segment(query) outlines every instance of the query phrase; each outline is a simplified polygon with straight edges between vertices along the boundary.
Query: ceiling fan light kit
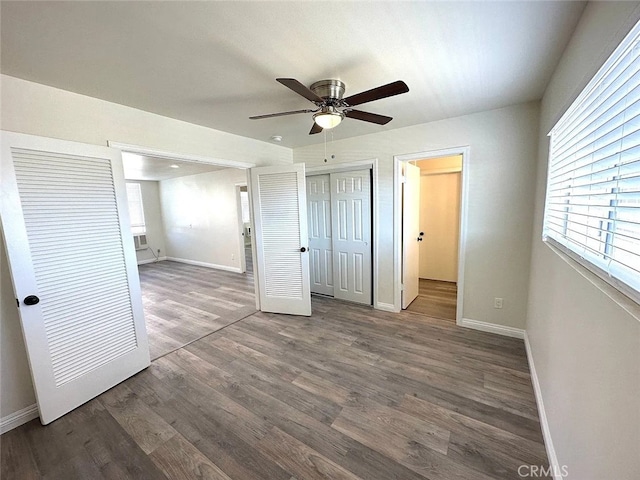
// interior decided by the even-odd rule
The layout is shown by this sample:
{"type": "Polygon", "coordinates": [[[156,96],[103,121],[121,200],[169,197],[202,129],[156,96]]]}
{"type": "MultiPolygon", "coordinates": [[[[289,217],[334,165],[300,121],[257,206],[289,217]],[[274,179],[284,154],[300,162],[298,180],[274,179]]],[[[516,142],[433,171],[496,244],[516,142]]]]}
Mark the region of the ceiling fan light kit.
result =
{"type": "Polygon", "coordinates": [[[313,118],[316,124],[323,129],[330,129],[335,127],[340,124],[344,117],[344,113],[337,111],[335,107],[327,106],[328,107],[323,107],[321,111],[313,115],[313,118]]]}
{"type": "Polygon", "coordinates": [[[410,88],[402,81],[397,81],[354,95],[344,98],[345,85],[342,81],[334,79],[323,80],[313,83],[309,89],[300,82],[292,78],[276,78],[278,82],[315,104],[318,108],[314,110],[308,109],[253,116],[249,119],[261,119],[303,113],[314,113],[313,117],[314,123],[309,133],[310,135],[319,133],[323,130],[333,128],[340,124],[345,117],[376,124],[383,125],[391,121],[392,117],[357,110],[352,108],[354,106],[392,96],[408,92],[410,88]]]}

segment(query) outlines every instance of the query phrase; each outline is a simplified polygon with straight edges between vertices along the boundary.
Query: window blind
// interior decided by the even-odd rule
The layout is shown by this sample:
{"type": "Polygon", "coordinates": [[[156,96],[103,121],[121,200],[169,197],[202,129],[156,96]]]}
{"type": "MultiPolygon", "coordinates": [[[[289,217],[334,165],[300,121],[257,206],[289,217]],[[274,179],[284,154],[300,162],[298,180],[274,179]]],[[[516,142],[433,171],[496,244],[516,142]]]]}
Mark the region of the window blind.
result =
{"type": "Polygon", "coordinates": [[[640,289],[640,25],[637,24],[623,41],[552,130],[550,134],[551,139],[543,235],[544,239],[576,255],[583,264],[638,301],[640,289]]]}
{"type": "Polygon", "coordinates": [[[242,219],[243,223],[249,223],[250,221],[250,214],[249,205],[248,192],[241,191],[240,194],[242,219]]]}
{"type": "Polygon", "coordinates": [[[142,199],[141,191],[141,187],[139,183],[127,183],[126,187],[130,218],[131,228],[133,235],[141,235],[146,233],[146,229],[142,199]]]}

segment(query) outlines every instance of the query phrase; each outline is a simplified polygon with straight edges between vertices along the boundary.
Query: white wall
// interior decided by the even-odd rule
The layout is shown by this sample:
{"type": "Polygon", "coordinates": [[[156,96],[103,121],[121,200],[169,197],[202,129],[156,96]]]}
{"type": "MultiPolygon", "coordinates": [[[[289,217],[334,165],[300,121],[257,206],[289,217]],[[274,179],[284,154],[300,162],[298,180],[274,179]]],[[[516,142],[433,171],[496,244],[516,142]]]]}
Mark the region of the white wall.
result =
{"type": "Polygon", "coordinates": [[[0,74],[2,111],[1,116],[1,129],[6,130],[106,146],[108,140],[169,152],[253,163],[257,165],[288,164],[292,162],[291,150],[281,146],[219,131],[117,104],[0,74]]]}
{"type": "Polygon", "coordinates": [[[461,173],[424,174],[420,179],[420,230],[424,232],[423,240],[419,244],[419,278],[451,282],[457,282],[458,266],[458,261],[461,173]]]}
{"type": "Polygon", "coordinates": [[[3,237],[0,235],[0,331],[0,418],[3,418],[35,403],[35,395],[32,385],[25,348],[22,335],[16,300],[8,270],[8,265],[3,237]]]}
{"type": "MultiPolygon", "coordinates": [[[[0,102],[2,106],[0,114],[0,127],[5,130],[106,146],[108,140],[171,152],[253,163],[259,165],[292,163],[292,153],[290,149],[191,124],[124,106],[3,75],[0,75],[0,102]]],[[[0,308],[0,350],[2,357],[0,368],[0,390],[2,394],[0,405],[0,416],[4,417],[34,403],[33,387],[24,356],[24,346],[17,324],[17,310],[15,299],[7,287],[11,282],[5,260],[5,252],[3,247],[0,256],[2,267],[0,277],[2,288],[0,308]]]]}
{"type": "Polygon", "coordinates": [[[246,171],[238,169],[225,169],[212,172],[160,181],[160,193],[165,231],[167,256],[213,266],[239,271],[241,267],[239,254],[244,254],[244,247],[240,245],[236,190],[236,183],[247,183],[246,171]]]}
{"type": "Polygon", "coordinates": [[[127,183],[138,183],[140,184],[145,221],[147,242],[150,249],[136,251],[136,255],[138,263],[154,260],[158,255],[157,251],[160,249],[160,257],[166,256],[166,250],[164,237],[165,231],[162,218],[162,214],[159,193],[159,182],[155,181],[144,181],[137,180],[133,181],[127,181],[127,183]]]}
{"type": "MultiPolygon", "coordinates": [[[[469,185],[468,236],[467,241],[463,314],[464,318],[524,329],[527,300],[532,218],[537,141],[539,105],[535,102],[505,108],[333,142],[327,145],[329,162],[334,163],[379,158],[379,194],[377,207],[379,211],[380,225],[377,241],[379,250],[379,274],[378,301],[389,304],[394,303],[393,278],[394,267],[393,222],[393,156],[460,146],[470,145],[469,185]],[[493,308],[493,297],[504,297],[504,308],[498,311],[493,308]]],[[[305,162],[310,165],[324,165],[324,144],[294,149],[294,162],[305,162]]]]}
{"type": "Polygon", "coordinates": [[[559,464],[568,466],[569,479],[582,480],[618,479],[627,480],[640,479],[640,321],[633,317],[545,245],[541,240],[548,152],[548,132],[640,16],[639,2],[605,2],[589,4],[547,88],[542,103],[539,142],[539,151],[527,328],[534,363],[540,385],[549,427],[559,464]]]}

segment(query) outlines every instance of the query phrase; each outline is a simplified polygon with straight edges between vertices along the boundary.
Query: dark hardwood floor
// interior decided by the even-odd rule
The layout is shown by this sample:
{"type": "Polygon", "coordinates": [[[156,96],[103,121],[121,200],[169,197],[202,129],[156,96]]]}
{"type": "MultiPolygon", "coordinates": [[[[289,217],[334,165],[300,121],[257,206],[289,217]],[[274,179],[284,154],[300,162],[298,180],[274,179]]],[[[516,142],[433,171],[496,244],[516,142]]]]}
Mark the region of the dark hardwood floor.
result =
{"type": "Polygon", "coordinates": [[[169,261],[139,265],[139,270],[145,318],[149,341],[151,358],[155,359],[203,337],[255,312],[255,297],[252,272],[242,275],[230,272],[169,261]]]}
{"type": "Polygon", "coordinates": [[[419,279],[419,292],[418,296],[409,306],[406,310],[410,312],[422,314],[432,317],[450,320],[455,323],[456,317],[457,288],[456,283],[424,279],[419,279]]]}
{"type": "MultiPolygon", "coordinates": [[[[153,361],[150,367],[44,428],[36,419],[1,436],[1,479],[201,479],[272,480],[345,479],[384,480],[519,479],[517,468],[523,464],[548,465],[522,340],[460,328],[448,321],[405,312],[396,315],[324,298],[313,298],[313,317],[299,317],[258,312],[153,361]]],[[[247,287],[240,275],[230,274],[223,284],[210,285],[194,278],[194,306],[206,313],[208,301],[242,303],[247,287]]],[[[190,278],[174,278],[175,270],[152,274],[150,268],[146,279],[170,291],[190,278]]],[[[188,318],[204,315],[188,309],[188,318]]]]}

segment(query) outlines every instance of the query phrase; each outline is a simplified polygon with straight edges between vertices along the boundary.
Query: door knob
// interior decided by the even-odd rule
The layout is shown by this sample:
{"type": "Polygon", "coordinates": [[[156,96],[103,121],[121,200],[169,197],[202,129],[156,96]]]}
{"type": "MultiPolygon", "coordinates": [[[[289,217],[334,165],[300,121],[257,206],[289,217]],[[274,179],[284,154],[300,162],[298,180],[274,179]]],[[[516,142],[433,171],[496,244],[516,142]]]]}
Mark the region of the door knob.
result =
{"type": "Polygon", "coordinates": [[[28,295],[30,296],[25,297],[23,301],[24,304],[30,306],[38,304],[40,300],[39,299],[37,296],[33,295],[28,295]]]}
{"type": "Polygon", "coordinates": [[[419,235],[420,237],[424,236],[424,232],[420,232],[419,235]]]}
{"type": "Polygon", "coordinates": [[[418,241],[420,242],[424,240],[423,239],[422,237],[418,237],[417,240],[418,241]]]}
{"type": "Polygon", "coordinates": [[[301,247],[300,249],[301,250],[299,251],[304,253],[306,250],[306,248],[305,247],[301,247]]]}

